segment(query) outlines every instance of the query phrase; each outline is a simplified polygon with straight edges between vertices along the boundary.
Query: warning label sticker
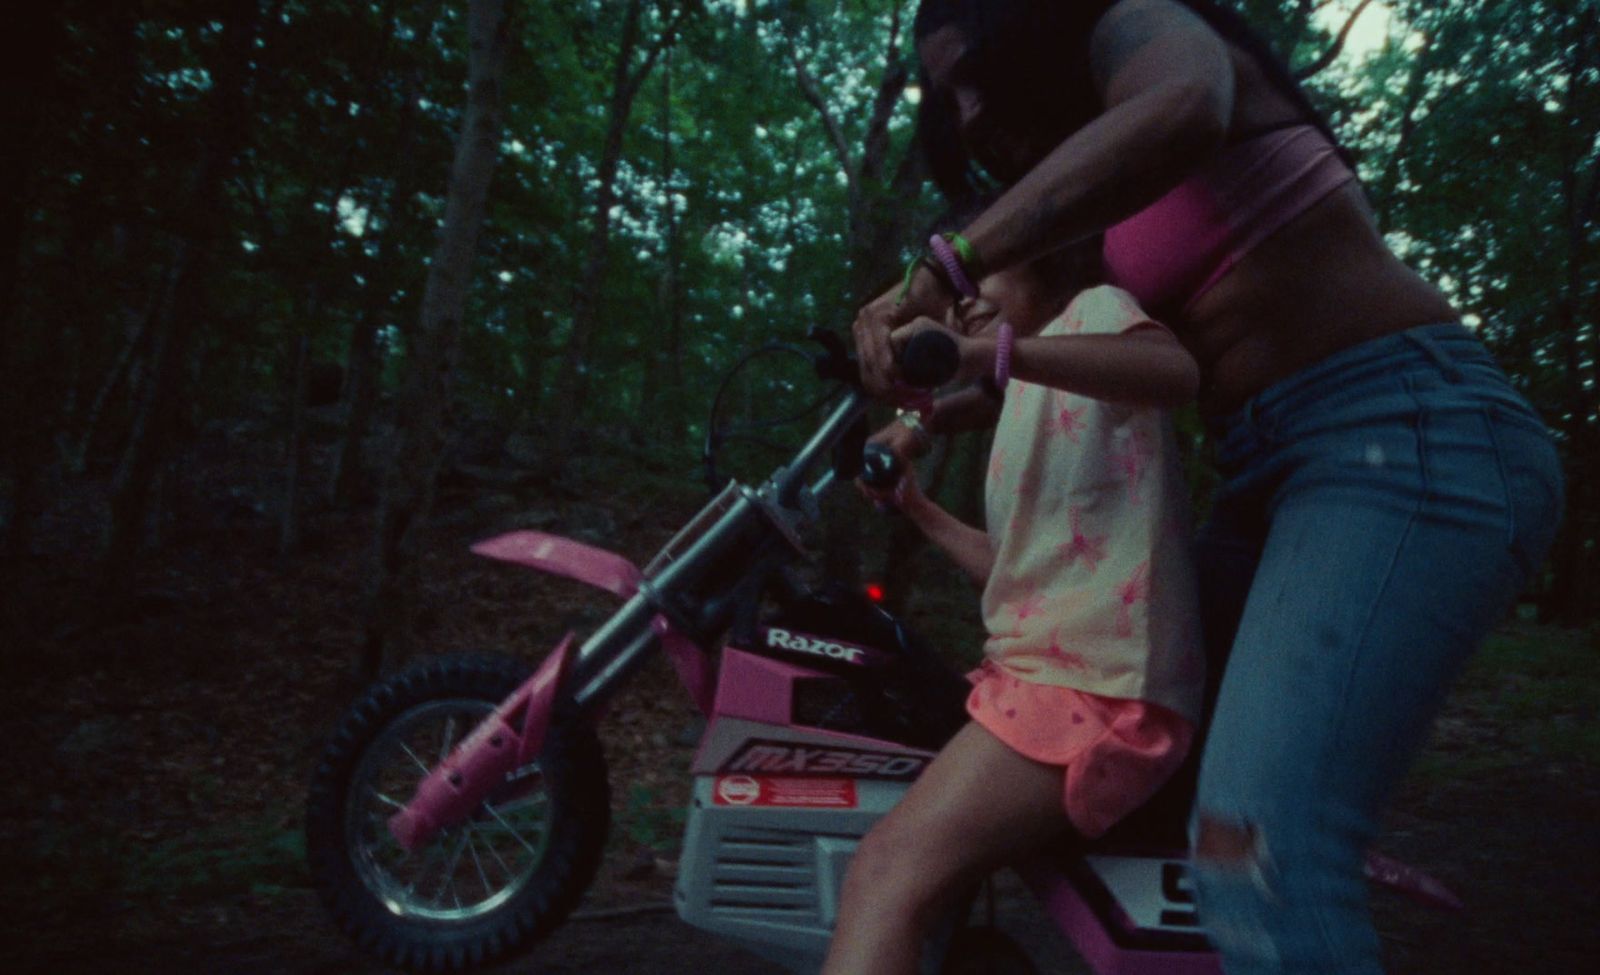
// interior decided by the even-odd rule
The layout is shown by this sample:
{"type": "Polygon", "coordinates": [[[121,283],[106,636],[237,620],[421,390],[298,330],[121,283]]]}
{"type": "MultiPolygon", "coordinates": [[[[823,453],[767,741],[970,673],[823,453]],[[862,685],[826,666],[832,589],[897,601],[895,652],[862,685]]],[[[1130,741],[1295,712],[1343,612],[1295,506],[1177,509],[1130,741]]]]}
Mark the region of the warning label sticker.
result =
{"type": "Polygon", "coordinates": [[[723,806],[803,807],[812,808],[856,808],[857,800],[854,780],[846,778],[790,778],[754,777],[746,775],[717,776],[714,785],[714,804],[723,806]]]}

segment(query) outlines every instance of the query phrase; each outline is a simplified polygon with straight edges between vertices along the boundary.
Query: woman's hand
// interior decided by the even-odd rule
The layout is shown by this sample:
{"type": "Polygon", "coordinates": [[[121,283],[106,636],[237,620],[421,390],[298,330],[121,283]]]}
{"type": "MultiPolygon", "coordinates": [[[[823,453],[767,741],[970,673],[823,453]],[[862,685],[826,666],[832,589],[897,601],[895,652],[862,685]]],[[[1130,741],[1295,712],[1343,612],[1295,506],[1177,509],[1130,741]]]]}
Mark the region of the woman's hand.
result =
{"type": "Polygon", "coordinates": [[[958,368],[951,381],[958,384],[971,382],[993,371],[995,341],[991,335],[976,336],[963,332],[960,327],[952,328],[926,317],[919,317],[894,330],[890,337],[892,352],[897,358],[915,335],[931,329],[944,332],[955,342],[958,353],[958,368]]]}
{"type": "Polygon", "coordinates": [[[928,267],[919,265],[912,276],[910,287],[901,299],[903,287],[899,283],[860,309],[852,327],[863,385],[869,394],[881,399],[892,399],[902,382],[895,360],[896,349],[891,343],[891,334],[898,328],[920,317],[942,318],[953,301],[949,287],[928,267]]]}

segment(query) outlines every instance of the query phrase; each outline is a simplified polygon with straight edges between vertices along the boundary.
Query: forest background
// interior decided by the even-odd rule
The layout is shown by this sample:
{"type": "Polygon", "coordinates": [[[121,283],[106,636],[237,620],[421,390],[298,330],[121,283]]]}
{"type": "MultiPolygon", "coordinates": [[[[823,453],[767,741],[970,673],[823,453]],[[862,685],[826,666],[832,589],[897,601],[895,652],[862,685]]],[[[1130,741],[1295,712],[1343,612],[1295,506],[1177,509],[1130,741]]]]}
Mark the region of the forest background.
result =
{"type": "MultiPolygon", "coordinates": [[[[246,417],[274,423],[283,440],[284,476],[275,496],[254,499],[278,521],[280,550],[294,550],[307,508],[381,503],[370,582],[373,625],[364,665],[376,668],[382,641],[404,638],[410,576],[439,469],[514,438],[533,466],[553,473],[576,452],[623,451],[691,471],[704,433],[707,394],[736,356],[768,339],[797,339],[811,324],[845,328],[860,302],[891,278],[939,207],[923,176],[912,125],[919,92],[905,0],[508,3],[491,5],[482,76],[468,80],[469,5],[441,0],[295,3],[290,0],[41,4],[13,34],[5,181],[14,190],[0,219],[0,376],[6,562],[28,555],[65,482],[105,480],[94,542],[77,555],[100,563],[97,606],[115,605],[183,512],[186,463],[222,430],[246,417]],[[338,426],[331,473],[314,483],[305,457],[315,423],[338,426]]],[[[1240,6],[1303,75],[1358,160],[1385,232],[1407,259],[1449,292],[1559,436],[1571,497],[1558,551],[1532,593],[1544,618],[1576,624],[1593,615],[1600,519],[1600,274],[1596,274],[1600,171],[1600,55],[1594,2],[1389,2],[1250,0],[1240,6]],[[1341,58],[1356,17],[1388,16],[1387,41],[1341,58]]],[[[775,382],[762,404],[810,392],[775,382]]]]}
{"type": "MultiPolygon", "coordinates": [[[[338,616],[313,643],[328,663],[325,696],[446,639],[467,570],[445,553],[490,526],[571,527],[564,511],[584,510],[577,528],[641,557],[694,506],[711,392],[737,358],[767,340],[797,341],[813,324],[845,330],[856,307],[901,269],[941,206],[926,180],[912,128],[920,88],[909,34],[912,0],[136,0],[115,4],[68,0],[13,11],[6,40],[0,233],[0,666],[31,709],[12,713],[64,763],[93,755],[112,732],[94,722],[131,672],[149,676],[148,708],[170,712],[193,674],[246,652],[245,627],[205,585],[331,594],[322,603],[288,600],[284,614],[338,616]]],[[[1568,510],[1552,561],[1527,592],[1523,617],[1561,626],[1592,651],[1600,563],[1600,3],[1589,0],[1239,0],[1237,5],[1290,61],[1357,160],[1384,231],[1403,257],[1447,291],[1556,433],[1568,477],[1568,510]],[[1351,39],[1381,16],[1384,37],[1357,49],[1351,39]]],[[[974,511],[983,444],[975,438],[942,447],[934,476],[952,506],[974,511]]],[[[814,392],[793,370],[753,380],[733,400],[734,415],[774,415],[814,392]]],[[[858,541],[828,560],[846,576],[878,569],[858,541]]],[[[1198,422],[1184,417],[1200,504],[1207,488],[1198,422]]],[[[909,564],[908,540],[876,526],[893,558],[909,564]]],[[[18,786],[5,823],[21,831],[28,788],[18,786]]],[[[917,575],[888,573],[896,601],[917,575]]],[[[183,733],[153,718],[152,741],[183,733]]],[[[1578,718],[1593,741],[1594,702],[1578,718]]],[[[279,771],[304,764],[298,743],[279,771]]],[[[860,509],[838,519],[856,533],[860,509]]]]}

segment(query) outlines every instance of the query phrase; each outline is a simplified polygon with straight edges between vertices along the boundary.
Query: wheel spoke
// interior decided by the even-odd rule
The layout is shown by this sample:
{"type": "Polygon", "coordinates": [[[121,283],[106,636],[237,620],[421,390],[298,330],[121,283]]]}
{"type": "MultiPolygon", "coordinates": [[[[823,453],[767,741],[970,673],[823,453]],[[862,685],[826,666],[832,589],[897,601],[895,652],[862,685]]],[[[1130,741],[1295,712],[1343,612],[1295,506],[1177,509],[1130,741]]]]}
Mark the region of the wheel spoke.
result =
{"type": "Polygon", "coordinates": [[[374,788],[369,790],[370,794],[375,798],[386,805],[398,809],[405,809],[405,804],[400,802],[381,792],[374,788]]]}
{"type": "Polygon", "coordinates": [[[516,828],[506,821],[496,809],[489,802],[484,802],[483,806],[505,830],[511,834],[536,860],[540,856],[540,852],[527,842],[516,828]]]}
{"type": "Polygon", "coordinates": [[[418,757],[418,755],[403,741],[396,742],[405,753],[418,767],[425,774],[431,772],[431,768],[418,757]]]}
{"type": "Polygon", "coordinates": [[[439,899],[448,887],[454,896],[454,875],[456,866],[470,836],[470,833],[464,831],[460,840],[457,844],[447,863],[439,886],[432,900],[433,903],[439,903],[439,899]]]}
{"type": "Polygon", "coordinates": [[[443,762],[449,755],[454,742],[457,726],[457,715],[451,715],[447,721],[444,733],[442,746],[438,761],[443,762]]]}
{"type": "Polygon", "coordinates": [[[427,876],[428,869],[442,850],[441,846],[435,844],[430,846],[428,854],[419,865],[412,881],[405,888],[407,892],[414,893],[417,885],[427,876]]]}
{"type": "MultiPolygon", "coordinates": [[[[485,845],[491,854],[505,873],[509,879],[515,879],[518,874],[506,863],[504,859],[496,849],[494,843],[489,839],[485,839],[485,845]]],[[[475,825],[468,828],[475,832],[477,828],[475,825]]]]}
{"type": "Polygon", "coordinates": [[[549,795],[542,793],[538,793],[502,802],[498,807],[503,813],[510,814],[530,810],[540,810],[549,805],[549,795]]]}
{"type": "Polygon", "coordinates": [[[421,776],[433,774],[492,711],[494,702],[477,698],[475,690],[461,690],[423,701],[393,715],[364,752],[346,787],[345,833],[360,881],[396,917],[452,925],[487,916],[520,892],[536,877],[538,863],[553,841],[552,820],[556,810],[548,779],[536,762],[522,767],[499,786],[496,803],[484,803],[476,815],[441,832],[425,844],[409,850],[395,840],[386,822],[407,806],[421,776]]]}
{"type": "Polygon", "coordinates": [[[473,862],[481,881],[485,898],[494,890],[488,878],[474,840],[475,832],[469,827],[466,834],[468,838],[468,850],[471,855],[473,862]]]}

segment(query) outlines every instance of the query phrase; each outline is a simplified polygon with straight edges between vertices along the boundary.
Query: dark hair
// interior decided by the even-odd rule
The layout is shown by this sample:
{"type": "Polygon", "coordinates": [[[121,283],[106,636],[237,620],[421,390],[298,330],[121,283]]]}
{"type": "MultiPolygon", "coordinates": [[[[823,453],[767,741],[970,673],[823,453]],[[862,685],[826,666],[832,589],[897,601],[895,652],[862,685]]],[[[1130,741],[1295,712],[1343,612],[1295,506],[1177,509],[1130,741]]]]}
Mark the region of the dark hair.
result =
{"type": "MultiPolygon", "coordinates": [[[[995,125],[1041,127],[1062,140],[1092,120],[1102,109],[1089,69],[1089,37],[1097,21],[1119,0],[923,0],[914,19],[913,36],[918,43],[942,28],[954,26],[970,45],[971,75],[993,106],[995,125]]],[[[961,142],[955,104],[948,93],[931,91],[925,70],[921,75],[923,96],[918,113],[918,132],[934,183],[953,201],[964,200],[994,188],[996,174],[985,171],[980,149],[976,158],[961,142]]],[[[1307,120],[1338,146],[1337,138],[1283,61],[1236,11],[1213,0],[1177,0],[1203,19],[1223,39],[1254,57],[1268,80],[1292,102],[1307,120]]]]}

